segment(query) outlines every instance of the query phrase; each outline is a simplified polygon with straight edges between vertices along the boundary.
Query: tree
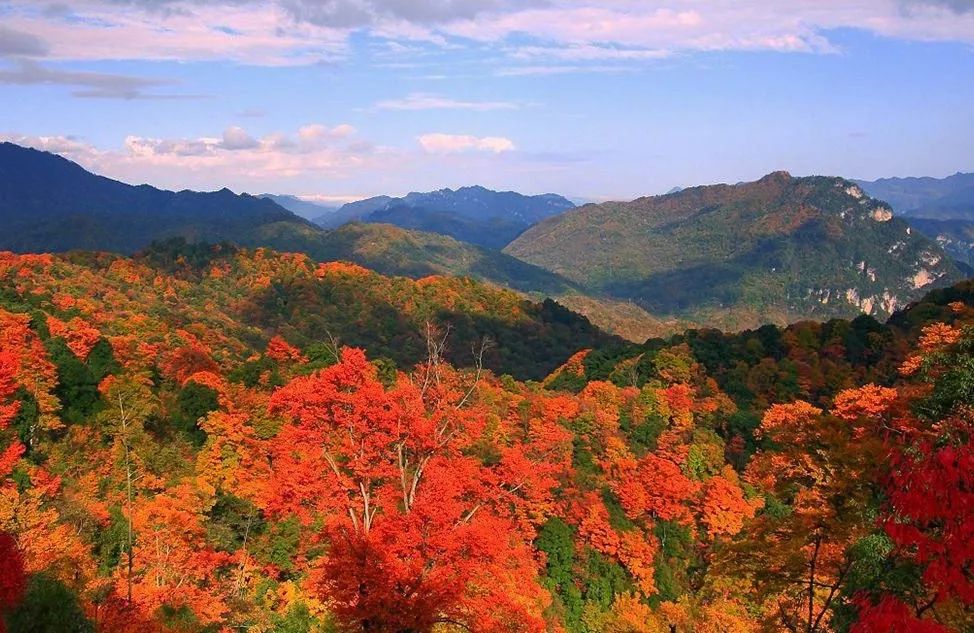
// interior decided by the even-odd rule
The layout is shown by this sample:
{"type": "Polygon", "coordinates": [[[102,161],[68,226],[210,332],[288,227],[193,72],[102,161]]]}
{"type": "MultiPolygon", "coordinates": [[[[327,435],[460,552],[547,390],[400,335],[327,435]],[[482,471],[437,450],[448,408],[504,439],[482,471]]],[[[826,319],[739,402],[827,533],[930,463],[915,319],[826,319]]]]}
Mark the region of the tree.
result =
{"type": "Polygon", "coordinates": [[[741,531],[746,521],[752,519],[759,508],[763,506],[763,500],[759,497],[752,502],[747,501],[737,481],[737,474],[729,466],[722,474],[712,477],[704,484],[701,505],[702,522],[711,536],[734,536],[741,531]]]}
{"type": "Polygon", "coordinates": [[[851,545],[870,532],[874,484],[881,475],[887,452],[880,429],[891,401],[887,394],[870,387],[837,395],[836,415],[828,415],[821,409],[803,401],[769,407],[755,435],[768,446],[756,454],[749,465],[744,478],[765,495],[765,510],[748,526],[747,537],[731,549],[725,573],[746,571],[756,579],[756,588],[767,605],[769,620],[786,631],[813,633],[827,630],[834,605],[839,599],[852,563],[848,551],[851,545]]]}
{"type": "Polygon", "coordinates": [[[306,523],[318,518],[324,520],[329,552],[314,581],[315,589],[332,603],[338,620],[348,629],[383,632],[429,631],[438,623],[457,624],[471,630],[540,630],[544,593],[537,584],[535,565],[515,523],[520,491],[531,488],[531,473],[512,471],[529,467],[522,456],[490,467],[463,453],[484,431],[483,412],[465,405],[470,400],[432,356],[412,380],[400,374],[392,388],[386,389],[361,350],[344,349],[339,363],[307,377],[297,378],[274,394],[269,408],[289,420],[271,443],[274,472],[264,504],[272,514],[294,513],[306,523]]]}

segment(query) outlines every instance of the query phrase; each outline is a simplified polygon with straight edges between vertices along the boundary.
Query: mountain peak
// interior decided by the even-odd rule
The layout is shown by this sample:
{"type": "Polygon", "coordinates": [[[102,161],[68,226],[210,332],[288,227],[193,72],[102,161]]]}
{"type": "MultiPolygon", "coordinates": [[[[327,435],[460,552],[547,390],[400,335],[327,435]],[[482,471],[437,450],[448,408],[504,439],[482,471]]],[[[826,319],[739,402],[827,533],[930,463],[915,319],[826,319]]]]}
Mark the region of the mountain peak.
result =
{"type": "Polygon", "coordinates": [[[782,170],[777,170],[767,174],[756,182],[776,182],[789,181],[793,179],[792,175],[788,171],[782,170]]]}
{"type": "Polygon", "coordinates": [[[750,327],[769,321],[853,316],[861,311],[883,317],[934,287],[959,280],[962,275],[940,246],[892,216],[887,206],[866,196],[853,182],[831,177],[794,177],[780,170],[751,183],[695,187],[672,195],[639,198],[633,202],[589,205],[533,226],[510,244],[504,251],[575,281],[585,290],[630,300],[651,313],[715,326],[750,327]]]}

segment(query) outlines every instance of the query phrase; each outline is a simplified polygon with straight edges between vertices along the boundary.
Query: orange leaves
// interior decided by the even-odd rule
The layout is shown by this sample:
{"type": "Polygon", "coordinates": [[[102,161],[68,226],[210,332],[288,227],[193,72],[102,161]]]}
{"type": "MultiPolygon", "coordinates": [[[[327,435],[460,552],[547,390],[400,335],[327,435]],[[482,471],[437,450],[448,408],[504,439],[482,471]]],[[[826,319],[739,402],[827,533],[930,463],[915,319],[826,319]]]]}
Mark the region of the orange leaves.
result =
{"type": "Polygon", "coordinates": [[[42,414],[41,425],[47,428],[58,428],[62,425],[59,420],[53,415],[60,405],[52,394],[57,381],[57,370],[47,358],[42,342],[30,328],[30,321],[28,315],[14,314],[0,308],[0,348],[7,353],[5,362],[8,387],[12,368],[17,383],[25,389],[37,400],[42,414]]]}
{"type": "Polygon", "coordinates": [[[43,498],[42,491],[32,488],[20,494],[13,488],[0,488],[0,531],[7,531],[17,535],[26,570],[31,573],[46,570],[66,579],[88,576],[92,571],[86,544],[82,542],[75,530],[71,526],[61,522],[57,511],[43,498]]]}
{"type": "Polygon", "coordinates": [[[293,362],[300,363],[308,361],[305,356],[296,348],[287,343],[281,336],[275,336],[269,341],[266,352],[267,356],[280,363],[293,362]]]}
{"type": "Polygon", "coordinates": [[[315,276],[319,279],[324,279],[331,276],[346,277],[357,277],[370,276],[376,274],[368,269],[353,263],[334,261],[319,264],[314,272],[315,276]]]}
{"type": "Polygon", "coordinates": [[[688,525],[692,523],[692,514],[688,506],[693,504],[700,485],[687,478],[675,463],[652,454],[646,454],[639,462],[635,471],[621,477],[619,481],[613,483],[613,487],[629,518],[637,518],[644,514],[661,519],[677,521],[688,525]]]}
{"type": "Polygon", "coordinates": [[[898,393],[895,389],[876,386],[877,385],[869,384],[859,388],[846,390],[838,394],[834,400],[833,414],[846,421],[854,421],[860,418],[875,418],[886,414],[898,397],[898,393]]]}
{"type": "MultiPolygon", "coordinates": [[[[202,516],[208,500],[201,491],[186,483],[181,483],[153,497],[140,501],[135,507],[132,519],[137,538],[134,551],[135,569],[133,596],[145,612],[150,613],[163,604],[174,606],[188,606],[203,624],[221,621],[227,610],[224,595],[214,590],[216,575],[221,567],[228,562],[228,555],[211,551],[206,544],[206,531],[202,524],[202,516]]],[[[119,568],[116,579],[119,593],[123,592],[127,578],[123,570],[119,568]]]]}
{"type": "Polygon", "coordinates": [[[923,327],[921,336],[918,342],[918,347],[921,352],[926,353],[937,351],[954,344],[960,340],[962,333],[960,329],[943,323],[934,323],[923,327]]]}
{"type": "MultiPolygon", "coordinates": [[[[932,354],[942,351],[958,342],[962,335],[962,329],[940,322],[924,326],[917,345],[919,353],[909,356],[900,367],[900,373],[905,376],[913,375],[922,367],[924,359],[932,354]]],[[[960,310],[954,305],[950,304],[956,313],[960,310]]]]}
{"type": "Polygon", "coordinates": [[[0,430],[5,429],[16,414],[19,409],[19,402],[9,402],[17,388],[16,378],[19,367],[19,358],[10,350],[0,348],[0,430]]]}
{"type": "Polygon", "coordinates": [[[610,525],[608,513],[598,495],[589,495],[584,512],[578,527],[579,535],[594,549],[606,555],[614,557],[618,556],[620,545],[620,539],[610,525]]]}
{"type": "Polygon", "coordinates": [[[789,404],[775,404],[765,411],[761,424],[755,432],[757,438],[769,437],[775,441],[785,443],[802,441],[817,423],[816,418],[821,415],[822,410],[804,401],[799,400],[789,404]]]}
{"type": "Polygon", "coordinates": [[[720,475],[712,477],[704,484],[701,508],[702,522],[711,536],[734,536],[740,532],[746,520],[753,518],[757,510],[764,505],[761,497],[750,503],[744,497],[743,492],[737,482],[737,477],[733,470],[728,468],[720,475]]]}
{"type": "Polygon", "coordinates": [[[659,548],[655,538],[651,536],[645,536],[637,530],[623,532],[620,538],[620,544],[618,557],[623,564],[636,580],[637,586],[642,594],[647,597],[654,595],[657,589],[654,575],[655,571],[654,560],[659,548]]]}
{"type": "Polygon", "coordinates": [[[79,317],[75,317],[66,323],[53,316],[48,316],[47,322],[48,328],[52,336],[64,339],[69,349],[82,361],[86,360],[90,352],[101,336],[98,330],[79,317]]]}
{"type": "Polygon", "coordinates": [[[562,375],[569,375],[575,377],[583,377],[585,373],[584,360],[592,350],[584,349],[575,353],[545,379],[544,384],[549,385],[553,383],[555,379],[562,375]]]}

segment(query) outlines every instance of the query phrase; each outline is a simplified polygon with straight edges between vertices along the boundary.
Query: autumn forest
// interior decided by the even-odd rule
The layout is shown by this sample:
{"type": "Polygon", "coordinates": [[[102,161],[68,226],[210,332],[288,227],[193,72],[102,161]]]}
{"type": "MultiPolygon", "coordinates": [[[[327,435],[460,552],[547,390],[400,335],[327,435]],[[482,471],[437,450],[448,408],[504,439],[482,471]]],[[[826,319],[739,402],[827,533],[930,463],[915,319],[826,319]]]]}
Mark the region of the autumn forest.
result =
{"type": "Polygon", "coordinates": [[[0,255],[0,626],[18,631],[129,632],[433,633],[470,632],[744,633],[749,632],[956,633],[971,632],[974,613],[974,283],[932,292],[885,323],[867,316],[725,334],[707,329],[635,344],[604,334],[555,303],[536,304],[508,290],[457,277],[391,278],[352,264],[314,262],[306,256],[177,241],[154,246],[133,258],[106,254],[0,255]]]}

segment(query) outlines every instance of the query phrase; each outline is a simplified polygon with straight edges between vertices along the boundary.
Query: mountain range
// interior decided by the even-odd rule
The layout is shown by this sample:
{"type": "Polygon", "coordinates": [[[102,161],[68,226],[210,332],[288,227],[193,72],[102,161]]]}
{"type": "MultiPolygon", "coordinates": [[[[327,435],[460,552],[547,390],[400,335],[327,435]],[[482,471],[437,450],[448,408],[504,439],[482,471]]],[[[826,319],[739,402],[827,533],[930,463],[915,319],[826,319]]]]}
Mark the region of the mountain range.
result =
{"type": "Polygon", "coordinates": [[[870,196],[883,200],[890,204],[897,214],[911,217],[942,220],[949,219],[963,219],[974,220],[974,173],[959,173],[940,179],[928,177],[888,178],[871,181],[856,181],[870,196]]]}
{"type": "Polygon", "coordinates": [[[509,191],[502,192],[490,190],[480,186],[469,186],[456,189],[445,189],[424,193],[413,192],[403,197],[379,196],[343,205],[336,212],[319,216],[314,221],[325,228],[334,228],[350,221],[392,224],[402,228],[440,233],[464,241],[488,248],[501,249],[531,225],[575,207],[574,203],[560,195],[548,194],[529,196],[509,191]]]}
{"type": "MultiPolygon", "coordinates": [[[[475,187],[410,194],[401,198],[382,196],[352,203],[325,214],[338,227],[325,229],[283,207],[309,204],[294,197],[238,195],[226,189],[214,192],[166,191],[146,185],[134,186],[98,176],[59,156],[6,143],[0,145],[0,219],[8,230],[0,234],[0,249],[21,252],[58,252],[79,249],[133,254],[160,240],[182,238],[189,242],[228,243],[306,254],[318,261],[348,261],[384,274],[420,278],[433,275],[468,276],[518,291],[537,300],[550,296],[609,331],[639,341],[696,326],[750,327],[758,324],[869,313],[884,317],[929,289],[957,281],[965,275],[938,244],[893,215],[888,205],[868,197],[858,184],[838,178],[794,178],[780,171],[753,183],[686,188],[667,195],[575,207],[567,198],[551,194],[530,196],[475,187]]],[[[301,206],[304,216],[318,210],[301,206]]]]}
{"type": "Polygon", "coordinates": [[[808,318],[826,318],[862,312],[885,317],[917,297],[925,290],[962,279],[963,275],[938,244],[914,230],[883,203],[868,197],[858,185],[840,178],[815,177],[799,178],[777,171],[753,183],[693,187],[670,194],[581,207],[535,225],[505,248],[505,252],[575,281],[585,291],[633,301],[652,314],[678,317],[701,323],[732,328],[752,327],[766,321],[785,322],[808,318]]]}
{"type": "Polygon", "coordinates": [[[96,175],[60,156],[3,142],[0,146],[0,219],[6,229],[0,236],[0,249],[18,252],[61,252],[71,250],[97,250],[129,254],[142,250],[155,241],[178,237],[194,242],[232,242],[245,246],[264,246],[280,250],[306,253],[321,261],[348,260],[383,273],[419,277],[436,274],[469,275],[523,291],[556,294],[570,288],[571,284],[555,275],[497,251],[488,250],[438,234],[414,232],[387,225],[354,223],[329,232],[285,209],[269,198],[234,193],[227,189],[209,193],[164,191],[147,185],[134,186],[96,175]]]}

